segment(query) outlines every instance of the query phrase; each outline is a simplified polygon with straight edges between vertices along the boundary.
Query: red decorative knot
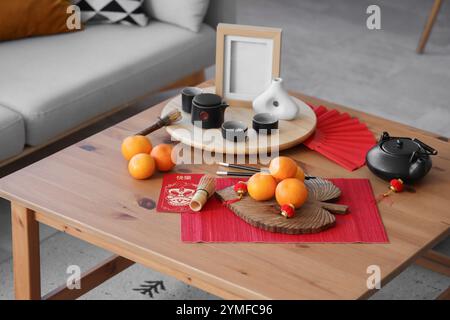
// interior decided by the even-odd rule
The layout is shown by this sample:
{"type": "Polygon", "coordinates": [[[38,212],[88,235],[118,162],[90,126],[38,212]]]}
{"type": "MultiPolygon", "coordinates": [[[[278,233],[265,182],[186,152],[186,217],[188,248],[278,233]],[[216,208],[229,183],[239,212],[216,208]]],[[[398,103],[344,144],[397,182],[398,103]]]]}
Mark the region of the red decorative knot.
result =
{"type": "Polygon", "coordinates": [[[295,214],[295,207],[291,204],[281,205],[281,215],[282,215],[287,218],[292,218],[295,214]]]}
{"type": "Polygon", "coordinates": [[[238,194],[240,200],[247,192],[247,184],[245,183],[246,182],[240,181],[236,183],[233,188],[236,193],[238,194]]]}
{"type": "Polygon", "coordinates": [[[402,192],[404,188],[404,184],[402,180],[400,179],[392,179],[390,182],[390,189],[395,192],[402,192]]]}
{"type": "Polygon", "coordinates": [[[389,196],[390,194],[394,192],[395,193],[402,192],[404,189],[404,182],[400,179],[391,179],[390,182],[389,191],[383,194],[382,196],[385,197],[389,196]]]}
{"type": "Polygon", "coordinates": [[[246,183],[242,181],[238,181],[233,187],[233,190],[237,193],[238,197],[239,198],[227,200],[222,204],[226,205],[229,205],[234,203],[240,201],[247,192],[247,185],[246,183]]]}

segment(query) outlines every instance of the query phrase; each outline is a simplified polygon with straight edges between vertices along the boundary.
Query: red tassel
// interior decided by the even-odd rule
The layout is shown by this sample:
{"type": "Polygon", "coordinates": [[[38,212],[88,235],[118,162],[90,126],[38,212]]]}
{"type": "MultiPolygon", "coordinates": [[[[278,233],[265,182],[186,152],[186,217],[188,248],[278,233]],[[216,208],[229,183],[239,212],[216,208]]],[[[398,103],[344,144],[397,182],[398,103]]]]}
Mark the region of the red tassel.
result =
{"type": "Polygon", "coordinates": [[[241,199],[242,198],[238,198],[229,200],[223,202],[223,205],[227,206],[236,202],[240,201],[241,199]]]}
{"type": "Polygon", "coordinates": [[[390,184],[389,191],[383,194],[384,197],[386,197],[390,195],[393,191],[395,193],[402,192],[404,188],[404,184],[402,180],[400,179],[392,179],[390,182],[390,184]]]}
{"type": "Polygon", "coordinates": [[[295,214],[295,207],[291,204],[284,204],[286,205],[282,205],[280,209],[282,209],[281,210],[280,214],[284,216],[286,218],[292,218],[295,214]]]}
{"type": "Polygon", "coordinates": [[[389,190],[383,194],[379,195],[376,199],[378,203],[379,202],[383,200],[387,197],[392,193],[399,193],[403,191],[404,189],[404,182],[400,179],[391,179],[390,182],[389,190]]]}
{"type": "Polygon", "coordinates": [[[233,187],[234,191],[239,195],[247,193],[247,185],[246,183],[242,181],[238,181],[233,187]]]}
{"type": "Polygon", "coordinates": [[[237,193],[238,197],[239,198],[234,199],[231,199],[223,202],[224,205],[229,205],[236,202],[240,201],[247,192],[247,185],[246,183],[242,181],[238,181],[233,187],[233,190],[237,193]]]}

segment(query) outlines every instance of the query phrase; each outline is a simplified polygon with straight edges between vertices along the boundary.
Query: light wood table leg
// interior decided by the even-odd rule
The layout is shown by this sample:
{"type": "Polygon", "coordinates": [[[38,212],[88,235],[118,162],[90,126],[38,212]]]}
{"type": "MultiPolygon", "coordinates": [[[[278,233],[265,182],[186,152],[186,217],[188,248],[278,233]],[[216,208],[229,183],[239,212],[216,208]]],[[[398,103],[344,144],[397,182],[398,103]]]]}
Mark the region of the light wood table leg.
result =
{"type": "Polygon", "coordinates": [[[450,277],[450,258],[443,254],[435,251],[431,249],[424,253],[421,257],[416,260],[416,264],[420,266],[449,277],[450,277]]]}
{"type": "Polygon", "coordinates": [[[432,7],[431,11],[420,39],[419,42],[416,52],[420,54],[423,53],[425,47],[432,30],[434,24],[441,7],[442,1],[443,0],[435,0],[432,7]]]}
{"type": "Polygon", "coordinates": [[[450,287],[448,288],[437,297],[437,300],[450,300],[450,287]]]}
{"type": "Polygon", "coordinates": [[[40,266],[40,259],[39,224],[35,219],[35,215],[33,211],[15,203],[11,203],[12,221],[13,262],[14,282],[15,295],[16,299],[26,299],[37,300],[41,299],[40,266]]]}
{"type": "MultiPolygon", "coordinates": [[[[415,263],[420,266],[424,268],[428,269],[434,272],[439,273],[447,277],[450,277],[450,257],[446,256],[446,255],[431,249],[427,251],[421,256],[417,259],[415,263]]],[[[437,300],[450,300],[450,288],[448,288],[438,296],[437,300]]]]}

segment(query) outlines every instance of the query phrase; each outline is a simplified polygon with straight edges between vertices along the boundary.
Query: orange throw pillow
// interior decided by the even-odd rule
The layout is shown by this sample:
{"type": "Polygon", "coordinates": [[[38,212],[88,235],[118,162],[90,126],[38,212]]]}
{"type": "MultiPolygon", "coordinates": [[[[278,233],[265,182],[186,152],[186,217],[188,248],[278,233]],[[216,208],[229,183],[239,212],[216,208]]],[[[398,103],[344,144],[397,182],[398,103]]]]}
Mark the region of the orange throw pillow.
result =
{"type": "Polygon", "coordinates": [[[67,13],[67,8],[72,4],[66,0],[0,0],[0,41],[23,38],[32,36],[47,35],[75,31],[79,29],[69,29],[66,24],[67,20],[73,13],[67,13]]]}

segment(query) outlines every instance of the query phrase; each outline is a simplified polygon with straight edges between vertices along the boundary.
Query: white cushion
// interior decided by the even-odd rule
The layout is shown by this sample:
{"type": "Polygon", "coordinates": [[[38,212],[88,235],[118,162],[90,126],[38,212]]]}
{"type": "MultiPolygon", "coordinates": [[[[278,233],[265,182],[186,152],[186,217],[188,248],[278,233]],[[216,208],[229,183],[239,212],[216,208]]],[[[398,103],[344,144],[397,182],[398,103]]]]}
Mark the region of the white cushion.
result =
{"type": "Polygon", "coordinates": [[[210,27],[203,24],[198,34],[166,23],[151,21],[147,27],[134,27],[119,25],[88,25],[84,31],[47,37],[40,37],[0,43],[0,104],[21,114],[25,121],[27,144],[38,145],[63,132],[78,125],[91,118],[158,89],[182,77],[201,70],[214,63],[215,42],[215,31],[210,27]]]}
{"type": "Polygon", "coordinates": [[[14,156],[18,154],[23,150],[25,142],[25,134],[24,123],[23,119],[20,114],[14,111],[4,107],[0,105],[0,161],[10,157],[14,156]]]}
{"type": "Polygon", "coordinates": [[[145,0],[144,8],[150,16],[158,20],[174,24],[198,33],[208,9],[209,0],[145,0]]]}

